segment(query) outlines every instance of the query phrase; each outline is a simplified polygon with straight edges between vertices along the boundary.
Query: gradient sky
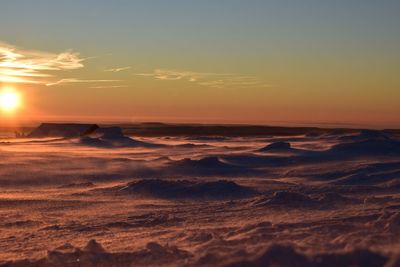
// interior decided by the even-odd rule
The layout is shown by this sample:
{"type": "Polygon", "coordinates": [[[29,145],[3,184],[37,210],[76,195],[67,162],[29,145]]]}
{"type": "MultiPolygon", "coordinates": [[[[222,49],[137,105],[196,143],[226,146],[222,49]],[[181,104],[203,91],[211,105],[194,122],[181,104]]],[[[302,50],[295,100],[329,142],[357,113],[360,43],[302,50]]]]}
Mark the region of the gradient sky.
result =
{"type": "MultiPolygon", "coordinates": [[[[247,0],[200,0],[196,1],[178,0],[84,0],[2,0],[0,4],[0,87],[13,87],[23,95],[24,106],[13,115],[13,120],[94,120],[202,122],[284,124],[290,125],[308,123],[379,127],[400,127],[400,0],[247,0]]],[[[11,119],[9,114],[1,114],[0,119],[4,121],[11,119]]]]}

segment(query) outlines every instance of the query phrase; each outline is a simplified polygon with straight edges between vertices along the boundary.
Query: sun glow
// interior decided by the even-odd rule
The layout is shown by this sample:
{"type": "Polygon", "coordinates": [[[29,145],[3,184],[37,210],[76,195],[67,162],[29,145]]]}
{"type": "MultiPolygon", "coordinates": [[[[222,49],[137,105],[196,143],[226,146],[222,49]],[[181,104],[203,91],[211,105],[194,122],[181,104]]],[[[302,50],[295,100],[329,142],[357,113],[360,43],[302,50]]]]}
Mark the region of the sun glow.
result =
{"type": "Polygon", "coordinates": [[[14,111],[21,106],[21,95],[15,90],[11,88],[5,88],[0,91],[0,109],[5,112],[12,112],[14,111]]]}

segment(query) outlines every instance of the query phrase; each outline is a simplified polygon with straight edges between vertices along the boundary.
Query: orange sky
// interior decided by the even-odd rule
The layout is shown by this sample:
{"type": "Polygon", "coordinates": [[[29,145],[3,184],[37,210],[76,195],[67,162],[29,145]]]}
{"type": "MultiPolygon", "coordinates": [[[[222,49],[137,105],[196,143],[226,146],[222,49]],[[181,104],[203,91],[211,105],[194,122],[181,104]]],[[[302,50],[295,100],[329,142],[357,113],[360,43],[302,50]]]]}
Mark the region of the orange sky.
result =
{"type": "Polygon", "coordinates": [[[301,4],[295,1],[232,1],[191,3],[174,0],[170,2],[140,3],[121,1],[106,2],[89,0],[82,3],[65,1],[56,2],[45,0],[34,4],[30,1],[0,2],[0,92],[10,88],[21,95],[21,104],[12,111],[0,109],[1,124],[38,122],[46,120],[63,121],[122,121],[127,122],[150,121],[219,123],[245,123],[303,125],[347,125],[356,127],[393,128],[400,127],[400,85],[399,60],[400,34],[397,10],[400,4],[390,1],[360,1],[352,0],[348,3],[323,3],[316,1],[301,4]]]}

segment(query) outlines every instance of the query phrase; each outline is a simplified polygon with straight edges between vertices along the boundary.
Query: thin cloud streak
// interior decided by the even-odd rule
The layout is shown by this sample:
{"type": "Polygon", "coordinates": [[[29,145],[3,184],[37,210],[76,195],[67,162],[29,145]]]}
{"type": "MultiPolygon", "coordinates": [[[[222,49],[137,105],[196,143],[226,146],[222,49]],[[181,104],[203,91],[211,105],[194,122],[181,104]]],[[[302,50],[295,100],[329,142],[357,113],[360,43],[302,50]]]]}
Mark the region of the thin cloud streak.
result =
{"type": "Polygon", "coordinates": [[[108,85],[110,86],[104,85],[106,86],[93,86],[89,88],[97,89],[112,88],[126,88],[129,86],[125,85],[108,85]]]}
{"type": "Polygon", "coordinates": [[[23,79],[14,76],[0,75],[0,82],[7,83],[20,83],[37,84],[41,84],[41,82],[33,80],[23,79]]]}
{"type": "Polygon", "coordinates": [[[152,77],[158,80],[186,80],[192,82],[198,81],[198,80],[202,79],[206,79],[207,77],[218,76],[231,76],[232,74],[210,73],[206,73],[189,71],[175,70],[161,69],[157,69],[153,71],[155,72],[147,73],[139,73],[135,75],[142,76],[152,77]]]}
{"type": "Polygon", "coordinates": [[[125,67],[113,68],[103,70],[106,72],[119,72],[124,71],[132,68],[129,66],[125,67]]]}
{"type": "Polygon", "coordinates": [[[112,82],[118,82],[121,80],[87,80],[72,78],[68,78],[66,79],[62,79],[55,82],[45,84],[47,85],[45,86],[52,86],[64,84],[69,83],[95,83],[112,82]]]}
{"type": "Polygon", "coordinates": [[[271,86],[254,76],[242,75],[227,73],[217,73],[199,72],[176,70],[161,69],[157,69],[152,72],[148,73],[136,73],[137,76],[151,77],[157,80],[166,81],[174,81],[181,80],[191,82],[204,86],[214,88],[228,88],[232,87],[237,88],[250,88],[269,87],[271,86]]]}
{"type": "Polygon", "coordinates": [[[54,76],[48,73],[49,72],[80,69],[84,67],[83,62],[85,59],[80,58],[79,53],[74,52],[71,50],[67,50],[59,54],[39,51],[33,51],[20,49],[14,46],[0,42],[0,82],[19,83],[26,83],[45,84],[50,82],[48,78],[54,76]]]}

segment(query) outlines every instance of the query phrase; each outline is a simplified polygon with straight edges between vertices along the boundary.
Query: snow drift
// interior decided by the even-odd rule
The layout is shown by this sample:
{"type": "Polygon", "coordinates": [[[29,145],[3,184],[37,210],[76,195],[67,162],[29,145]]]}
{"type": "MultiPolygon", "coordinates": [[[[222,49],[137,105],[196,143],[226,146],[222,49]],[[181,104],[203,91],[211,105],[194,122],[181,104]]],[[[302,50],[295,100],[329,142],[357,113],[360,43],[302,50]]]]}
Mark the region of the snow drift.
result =
{"type": "Polygon", "coordinates": [[[130,183],[125,186],[118,188],[116,192],[129,194],[134,196],[170,199],[234,199],[251,197],[255,195],[256,191],[250,188],[238,185],[235,182],[222,180],[206,182],[197,182],[185,180],[179,180],[175,181],[155,179],[148,179],[130,183]]]}

